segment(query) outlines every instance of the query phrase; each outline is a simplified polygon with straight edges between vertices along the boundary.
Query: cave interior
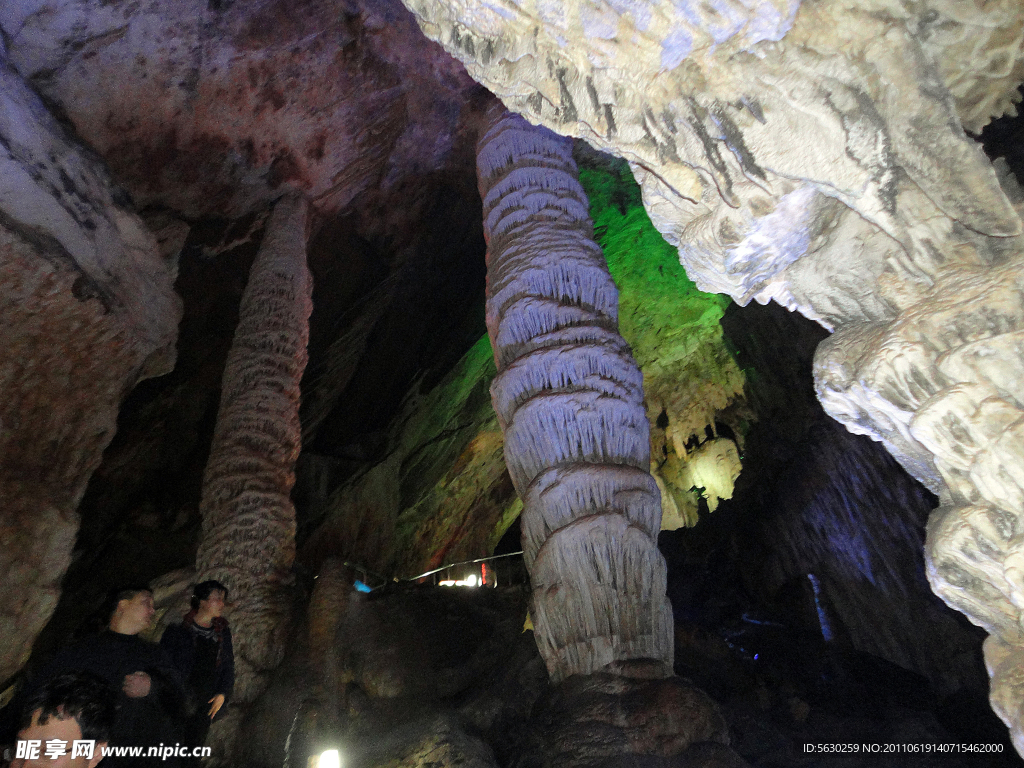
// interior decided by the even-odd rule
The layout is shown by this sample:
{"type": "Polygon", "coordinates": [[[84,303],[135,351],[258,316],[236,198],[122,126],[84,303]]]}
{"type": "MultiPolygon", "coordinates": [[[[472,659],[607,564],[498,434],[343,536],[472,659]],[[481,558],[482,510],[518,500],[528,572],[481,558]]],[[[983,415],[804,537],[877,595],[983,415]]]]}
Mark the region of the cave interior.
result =
{"type": "MultiPolygon", "coordinates": [[[[450,35],[421,3],[392,0],[26,2],[0,9],[0,138],[8,151],[0,184],[2,365],[0,516],[4,701],[57,649],[96,629],[97,613],[111,588],[151,583],[159,612],[151,639],[184,611],[192,583],[211,572],[212,515],[204,500],[244,295],[279,202],[301,197],[309,207],[303,256],[312,280],[306,365],[297,367],[293,476],[282,482],[293,509],[284,585],[289,617],[231,711],[211,732],[215,765],[298,765],[327,748],[339,748],[347,766],[932,766],[938,759],[906,745],[969,743],[999,745],[986,755],[944,754],[942,765],[1019,765],[1014,747],[1024,693],[994,713],[983,643],[1000,628],[947,605],[931,588],[925,533],[934,509],[951,506],[946,488],[871,429],[850,430],[822,407],[815,350],[857,312],[769,289],[715,292],[676,246],[641,153],[588,141],[566,95],[522,96],[535,85],[528,66],[517,97],[499,90],[507,73],[484,76],[487,3],[437,3],[465,20],[450,35]],[[625,689],[600,675],[550,679],[533,638],[529,572],[521,557],[524,507],[505,463],[503,424],[491,404],[497,362],[488,333],[488,267],[477,149],[497,104],[516,112],[518,100],[538,105],[527,117],[568,136],[593,228],[618,292],[618,327],[643,375],[652,474],[660,495],[662,526],[656,542],[667,567],[675,689],[636,675],[625,689]],[[858,744],[857,755],[813,754],[808,744],[858,744]],[[443,589],[437,582],[470,577],[484,587],[443,589]],[[902,745],[893,754],[867,754],[868,745],[902,745]]],[[[958,133],[996,162],[1007,190],[1024,174],[1024,125],[1014,111],[967,120],[958,100],[958,133]]],[[[652,83],[652,102],[675,87],[695,105],[703,81],[683,56],[673,66],[683,80],[652,83]]],[[[865,273],[821,260],[792,284],[865,282],[865,273]]],[[[909,316],[921,297],[879,278],[896,318],[856,317],[872,328],[909,316]]],[[[815,236],[859,243],[860,231],[830,208],[840,193],[814,210],[828,221],[815,236]]],[[[991,266],[1020,305],[1019,242],[991,266]]],[[[789,9],[793,36],[829,3],[747,3],[789,9]]],[[[728,127],[706,141],[730,147],[721,168],[745,162],[728,127]]],[[[1016,103],[1024,57],[1019,40],[1006,63],[1016,103]]],[[[1024,10],[1010,4],[1006,35],[1024,30],[1024,10]]],[[[987,235],[976,211],[950,226],[987,235]]],[[[922,37],[927,12],[894,21],[922,37]]],[[[640,26],[641,10],[593,3],[640,26]]],[[[746,107],[755,128],[778,114],[766,107],[746,107]]],[[[663,162],[699,167],[680,137],[677,156],[663,162]]],[[[745,169],[743,184],[769,187],[778,180],[745,169]]],[[[892,189],[919,182],[913,171],[899,170],[892,189]]],[[[748,239],[771,252],[772,230],[748,239]]],[[[596,43],[589,65],[609,68],[596,43]]],[[[807,33],[795,47],[823,45],[807,33]]],[[[539,10],[537,25],[559,26],[539,10]]]]}

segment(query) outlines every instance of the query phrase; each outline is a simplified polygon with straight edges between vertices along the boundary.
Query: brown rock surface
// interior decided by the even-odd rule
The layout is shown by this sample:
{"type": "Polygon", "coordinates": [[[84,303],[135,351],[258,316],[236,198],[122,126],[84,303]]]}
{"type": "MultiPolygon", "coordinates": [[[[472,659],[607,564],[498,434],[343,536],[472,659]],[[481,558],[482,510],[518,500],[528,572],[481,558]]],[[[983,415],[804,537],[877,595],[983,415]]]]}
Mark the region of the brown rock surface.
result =
{"type": "MultiPolygon", "coordinates": [[[[462,166],[471,189],[475,104],[487,96],[442,49],[421,36],[409,12],[396,3],[112,3],[85,2],[4,5],[0,17],[10,64],[3,76],[17,82],[43,123],[70,127],[90,149],[68,166],[68,183],[79,183],[78,166],[101,169],[87,191],[116,179],[118,205],[142,208],[165,256],[176,259],[183,243],[191,263],[181,292],[196,303],[188,324],[198,337],[190,366],[141,394],[112,457],[82,510],[97,522],[80,541],[82,567],[70,586],[85,593],[68,601],[74,617],[47,639],[48,647],[59,641],[113,581],[149,578],[190,558],[197,524],[194,482],[179,479],[203,463],[225,334],[233,308],[213,305],[236,301],[246,266],[198,264],[225,252],[230,262],[244,262],[259,241],[268,205],[291,188],[314,198],[317,238],[312,244],[311,266],[331,276],[331,284],[317,299],[326,327],[336,328],[362,287],[421,255],[423,237],[414,230],[458,185],[451,168],[462,166]],[[121,550],[157,547],[173,539],[175,544],[149,561],[120,562],[121,550]],[[231,282],[225,290],[193,286],[196,277],[231,282]],[[99,571],[90,592],[82,576],[99,571]],[[45,101],[23,86],[22,77],[45,101]]],[[[86,272],[63,287],[123,303],[129,316],[118,346],[110,341],[122,322],[93,311],[61,331],[61,311],[48,311],[47,335],[27,338],[12,350],[36,367],[77,332],[75,353],[59,361],[69,383],[77,360],[88,382],[67,384],[68,396],[25,381],[43,410],[61,401],[86,403],[94,451],[62,516],[72,515],[115,427],[118,406],[138,378],[125,379],[122,369],[141,365],[130,348],[136,331],[161,352],[146,363],[146,376],[168,371],[180,303],[170,290],[174,270],[149,260],[154,238],[124,210],[112,226],[94,216],[96,249],[84,248],[73,217],[52,235],[86,272]],[[98,395],[106,381],[114,393],[109,412],[98,395]],[[120,235],[137,251],[129,253],[112,245],[120,235]],[[125,364],[105,358],[110,348],[125,364]]],[[[52,610],[78,525],[70,517],[63,527],[61,567],[45,576],[45,600],[28,588],[18,600],[47,603],[41,620],[31,620],[33,637],[52,610]]],[[[417,314],[407,275],[394,300],[404,307],[385,318],[377,311],[366,333],[396,335],[398,313],[417,314]]],[[[67,451],[78,450],[61,436],[73,421],[59,411],[51,415],[64,426],[55,430],[23,413],[39,447],[54,439],[67,451]]],[[[32,333],[35,308],[14,298],[7,308],[32,333]]],[[[393,380],[397,400],[419,365],[414,358],[393,380]]],[[[3,185],[1,209],[10,217],[18,200],[3,185]]],[[[19,542],[36,523],[15,524],[10,535],[19,542]]],[[[35,579],[21,566],[12,570],[13,584],[35,579]]],[[[60,456],[49,471],[78,472],[60,456]]],[[[60,190],[61,180],[55,168],[46,185],[60,190]]],[[[24,646],[9,671],[16,672],[29,648],[24,646]]],[[[23,333],[11,322],[4,338],[23,333]]],[[[22,439],[4,430],[3,441],[22,439]]],[[[50,211],[32,202],[28,210],[50,211]]],[[[4,371],[21,378],[20,367],[4,371]]]]}
{"type": "Polygon", "coordinates": [[[456,125],[469,93],[478,89],[458,63],[420,34],[411,15],[397,3],[315,0],[236,3],[77,0],[71,3],[40,3],[34,9],[8,8],[0,20],[9,37],[10,56],[23,75],[67,116],[83,140],[96,149],[141,206],[164,205],[192,218],[213,214],[234,218],[251,211],[260,211],[288,188],[305,193],[320,211],[340,211],[358,194],[413,165],[422,173],[437,168],[452,149],[456,125]]]}
{"type": "Polygon", "coordinates": [[[125,394],[142,378],[163,373],[173,364],[175,332],[181,304],[171,290],[172,272],[158,250],[157,241],[124,205],[105,168],[49,115],[40,100],[9,65],[0,48],[0,142],[6,148],[0,166],[0,389],[0,569],[6,582],[0,602],[0,634],[6,641],[0,652],[0,681],[17,671],[26,659],[32,642],[53,611],[78,527],[77,508],[89,480],[114,432],[118,409],[125,394]]]}
{"type": "Polygon", "coordinates": [[[726,723],[715,704],[706,694],[679,678],[651,678],[642,663],[633,662],[630,666],[611,672],[572,676],[550,690],[535,706],[530,732],[524,743],[518,768],[625,766],[665,766],[688,765],[690,748],[694,748],[694,765],[725,766],[745,764],[728,747],[726,723]],[[715,747],[704,746],[709,742],[716,743],[715,747]]]}

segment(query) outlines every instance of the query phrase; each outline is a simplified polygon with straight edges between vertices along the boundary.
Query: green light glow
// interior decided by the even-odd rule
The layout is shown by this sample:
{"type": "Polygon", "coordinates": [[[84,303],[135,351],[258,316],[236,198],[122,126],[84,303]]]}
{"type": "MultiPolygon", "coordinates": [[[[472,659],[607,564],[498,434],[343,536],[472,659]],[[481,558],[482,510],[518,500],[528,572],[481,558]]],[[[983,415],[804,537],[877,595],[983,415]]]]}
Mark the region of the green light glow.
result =
{"type": "Polygon", "coordinates": [[[580,168],[580,180],[590,200],[590,211],[595,227],[595,236],[604,251],[610,271],[620,291],[619,301],[620,331],[631,345],[638,363],[644,369],[653,364],[665,368],[686,359],[696,348],[694,333],[721,338],[720,319],[730,300],[727,296],[700,292],[680,265],[675,248],[666,242],[652,225],[642,203],[640,190],[624,161],[617,168],[580,168]]]}
{"type": "MultiPolygon", "coordinates": [[[[625,163],[599,165],[583,163],[579,176],[590,200],[596,235],[619,291],[620,332],[631,346],[644,375],[645,398],[652,427],[652,470],[661,485],[666,520],[671,527],[696,523],[698,492],[693,491],[694,477],[738,472],[734,464],[705,470],[689,466],[687,445],[694,434],[703,442],[706,427],[742,396],[743,375],[725,346],[719,321],[730,299],[700,292],[688,278],[672,248],[653,227],[642,205],[640,191],[625,163]]],[[[492,349],[485,334],[432,390],[412,392],[397,422],[388,472],[397,508],[387,524],[392,553],[386,566],[404,577],[444,562],[488,555],[522,508],[505,473],[501,433],[490,402],[489,386],[495,375],[492,349]]],[[[352,492],[351,508],[366,507],[358,493],[352,492]]],[[[729,479],[717,493],[732,493],[729,479]]]]}
{"type": "MultiPolygon", "coordinates": [[[[730,300],[727,296],[700,292],[681,267],[675,248],[668,244],[652,225],[642,203],[641,192],[624,160],[580,158],[580,180],[590,200],[590,213],[595,225],[595,238],[604,251],[608,267],[619,289],[619,327],[643,372],[646,405],[652,426],[652,470],[662,487],[665,526],[692,525],[697,522],[697,505],[687,464],[694,435],[699,443],[705,441],[705,427],[714,425],[724,411],[742,398],[744,378],[723,338],[719,322],[730,300]]],[[[731,495],[732,475],[738,472],[738,464],[720,468],[723,479],[719,492],[731,495]]],[[[740,425],[733,423],[735,433],[741,432],[740,425]]]]}

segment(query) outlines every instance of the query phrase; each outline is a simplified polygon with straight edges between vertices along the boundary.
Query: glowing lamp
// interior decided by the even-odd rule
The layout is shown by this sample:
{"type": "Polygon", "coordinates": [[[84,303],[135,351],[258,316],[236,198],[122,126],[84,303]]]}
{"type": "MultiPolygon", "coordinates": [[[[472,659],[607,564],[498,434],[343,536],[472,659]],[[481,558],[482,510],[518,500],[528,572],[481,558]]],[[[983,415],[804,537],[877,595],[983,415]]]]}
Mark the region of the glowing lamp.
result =
{"type": "Polygon", "coordinates": [[[309,768],[341,768],[341,760],[339,750],[335,749],[324,750],[319,756],[310,758],[309,763],[309,768]]]}

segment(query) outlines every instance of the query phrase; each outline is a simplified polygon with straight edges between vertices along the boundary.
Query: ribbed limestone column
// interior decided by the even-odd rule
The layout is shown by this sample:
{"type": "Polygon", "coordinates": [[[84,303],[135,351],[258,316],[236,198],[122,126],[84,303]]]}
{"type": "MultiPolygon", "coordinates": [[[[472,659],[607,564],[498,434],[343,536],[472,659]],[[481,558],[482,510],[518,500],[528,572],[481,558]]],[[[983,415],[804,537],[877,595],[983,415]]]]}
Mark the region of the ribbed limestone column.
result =
{"type": "Polygon", "coordinates": [[[299,384],[307,362],[308,322],[311,311],[312,280],[306,264],[307,203],[300,198],[284,198],[275,205],[241,301],[239,322],[226,363],[217,421],[205,475],[201,505],[203,533],[196,560],[200,579],[216,578],[227,585],[235,607],[230,616],[236,652],[236,700],[251,701],[262,689],[261,675],[277,666],[284,651],[290,608],[288,584],[295,553],[295,511],[290,499],[296,461],[301,447],[299,384]]]}
{"type": "Polygon", "coordinates": [[[617,291],[595,239],[586,196],[578,181],[570,140],[531,125],[518,116],[495,109],[489,130],[479,142],[477,167],[488,249],[487,325],[499,372],[490,392],[505,438],[505,457],[514,485],[525,503],[522,518],[524,552],[533,587],[532,612],[538,645],[554,682],[576,673],[588,674],[617,661],[651,658],[665,663],[665,674],[671,674],[674,629],[667,597],[665,563],[656,545],[661,516],[659,491],[649,472],[649,428],[643,403],[641,373],[617,327],[617,291]]]}

